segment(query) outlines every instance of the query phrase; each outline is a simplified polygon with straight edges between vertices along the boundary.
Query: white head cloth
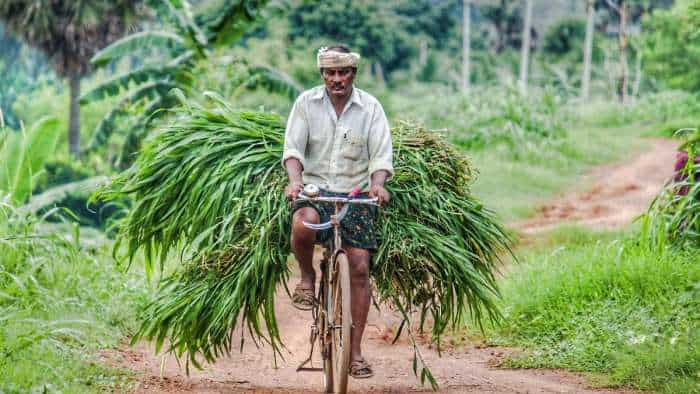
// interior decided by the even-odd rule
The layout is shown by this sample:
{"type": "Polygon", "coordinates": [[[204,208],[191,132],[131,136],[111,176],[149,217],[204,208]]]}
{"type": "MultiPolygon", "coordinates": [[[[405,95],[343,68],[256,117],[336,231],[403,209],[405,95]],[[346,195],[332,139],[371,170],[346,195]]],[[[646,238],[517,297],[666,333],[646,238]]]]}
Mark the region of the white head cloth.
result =
{"type": "Polygon", "coordinates": [[[330,50],[325,47],[319,49],[317,56],[317,62],[318,68],[330,68],[353,67],[357,68],[360,59],[360,55],[354,52],[346,53],[330,50]]]}

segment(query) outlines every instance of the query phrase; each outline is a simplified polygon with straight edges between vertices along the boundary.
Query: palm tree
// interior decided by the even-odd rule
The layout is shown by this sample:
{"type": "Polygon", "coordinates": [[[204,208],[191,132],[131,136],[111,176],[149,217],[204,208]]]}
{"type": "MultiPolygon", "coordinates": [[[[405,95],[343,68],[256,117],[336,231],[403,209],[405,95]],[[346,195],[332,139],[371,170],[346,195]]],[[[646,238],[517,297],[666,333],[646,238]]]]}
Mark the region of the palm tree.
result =
{"type": "Polygon", "coordinates": [[[18,35],[30,45],[41,50],[52,63],[57,74],[68,79],[70,90],[69,139],[69,152],[78,158],[80,151],[80,119],[78,99],[80,95],[80,79],[92,69],[89,60],[97,49],[101,48],[120,37],[127,29],[131,20],[137,13],[137,7],[141,0],[115,0],[111,1],[93,0],[1,0],[0,4],[0,20],[4,22],[8,30],[18,35]]]}
{"type": "MultiPolygon", "coordinates": [[[[135,69],[114,77],[84,94],[80,99],[83,103],[115,96],[126,90],[117,104],[98,125],[87,149],[94,150],[104,145],[118,128],[117,120],[122,117],[133,103],[141,101],[146,102],[146,107],[128,129],[118,166],[124,167],[130,163],[134,153],[149,130],[149,123],[154,119],[168,112],[163,110],[173,106],[179,102],[170,92],[174,88],[191,95],[196,79],[191,72],[198,62],[208,59],[213,48],[238,41],[257,21],[260,9],[267,1],[245,0],[221,0],[214,6],[195,15],[188,0],[157,0],[153,5],[155,11],[167,22],[166,29],[144,31],[124,37],[96,53],[91,62],[97,67],[105,66],[120,58],[127,56],[136,56],[144,51],[160,51],[166,53],[166,60],[160,57],[135,69]]],[[[291,78],[280,72],[264,66],[251,66],[243,59],[235,59],[246,67],[248,77],[243,84],[247,86],[261,86],[271,91],[295,97],[301,90],[291,78]]]]}

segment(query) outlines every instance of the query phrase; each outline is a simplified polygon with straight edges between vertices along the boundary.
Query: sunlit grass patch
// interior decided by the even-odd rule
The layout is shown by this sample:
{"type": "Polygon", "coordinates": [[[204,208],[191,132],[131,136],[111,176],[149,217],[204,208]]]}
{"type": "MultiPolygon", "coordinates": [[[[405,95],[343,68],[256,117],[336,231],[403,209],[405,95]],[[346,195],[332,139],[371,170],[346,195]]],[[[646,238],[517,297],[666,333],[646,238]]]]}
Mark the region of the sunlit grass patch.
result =
{"type": "Polygon", "coordinates": [[[696,254],[647,249],[630,240],[599,241],[592,239],[588,242],[563,243],[557,248],[533,252],[523,258],[520,266],[508,272],[502,283],[505,323],[497,329],[496,340],[526,348],[524,353],[507,361],[506,367],[552,367],[607,374],[606,384],[675,392],[678,387],[696,387],[700,382],[700,353],[697,347],[700,317],[700,268],[696,254]]]}
{"type": "Polygon", "coordinates": [[[51,234],[41,230],[42,224],[35,219],[21,217],[9,207],[1,207],[0,212],[0,377],[0,392],[88,392],[104,389],[120,389],[129,386],[129,375],[101,364],[97,352],[99,348],[116,346],[125,334],[133,330],[135,310],[144,297],[145,289],[137,273],[126,274],[112,259],[107,246],[89,250],[81,243],[78,231],[51,234]]]}
{"type": "Polygon", "coordinates": [[[609,129],[605,128],[574,128],[563,139],[556,141],[545,141],[529,149],[521,150],[517,158],[508,150],[497,145],[470,155],[479,171],[479,176],[473,188],[475,193],[489,202],[489,206],[507,220],[522,218],[531,215],[539,203],[551,198],[553,194],[565,189],[573,190],[582,189],[588,185],[581,183],[581,176],[592,166],[619,160],[630,154],[643,148],[646,143],[638,138],[649,126],[628,125],[623,127],[609,129]]]}

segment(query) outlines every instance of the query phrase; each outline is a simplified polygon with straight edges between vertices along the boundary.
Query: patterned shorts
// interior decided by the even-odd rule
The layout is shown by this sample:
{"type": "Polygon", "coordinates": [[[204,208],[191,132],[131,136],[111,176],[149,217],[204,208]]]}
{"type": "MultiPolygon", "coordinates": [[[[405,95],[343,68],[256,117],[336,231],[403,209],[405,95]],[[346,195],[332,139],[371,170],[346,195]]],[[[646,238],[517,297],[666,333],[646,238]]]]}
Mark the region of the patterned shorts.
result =
{"type": "MultiPolygon", "coordinates": [[[[376,206],[360,204],[351,204],[347,214],[340,224],[342,243],[358,248],[370,250],[375,250],[377,247],[377,241],[375,231],[375,226],[376,206]]],[[[319,213],[321,223],[328,222],[331,215],[335,213],[335,208],[333,203],[320,202],[312,202],[304,200],[296,200],[293,205],[292,211],[292,215],[298,210],[305,207],[310,207],[315,209],[319,213]]],[[[316,237],[316,243],[324,244],[332,239],[333,235],[333,228],[317,232],[316,237]]],[[[347,197],[347,193],[338,193],[321,190],[320,195],[332,197],[347,197]]],[[[368,198],[368,193],[362,193],[359,198],[368,198]]]]}

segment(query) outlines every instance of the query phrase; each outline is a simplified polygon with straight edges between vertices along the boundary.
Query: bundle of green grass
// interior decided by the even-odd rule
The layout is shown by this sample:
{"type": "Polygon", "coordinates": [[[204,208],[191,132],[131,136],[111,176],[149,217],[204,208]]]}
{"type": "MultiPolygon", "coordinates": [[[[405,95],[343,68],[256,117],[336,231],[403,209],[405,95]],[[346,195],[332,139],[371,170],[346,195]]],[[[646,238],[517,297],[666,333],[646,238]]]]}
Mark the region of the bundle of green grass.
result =
{"type": "Polygon", "coordinates": [[[643,238],[656,247],[669,245],[674,247],[700,249],[700,129],[685,129],[678,132],[685,140],[679,150],[675,167],[675,177],[667,185],[652,203],[648,211],[644,216],[642,221],[643,225],[642,230],[643,238]]]}
{"type": "MultiPolygon", "coordinates": [[[[274,311],[275,302],[291,302],[287,299],[276,299],[276,289],[288,280],[290,247],[290,209],[282,191],[288,180],[280,163],[285,129],[281,118],[273,114],[234,111],[215,94],[207,92],[207,107],[183,100],[183,106],[175,110],[175,117],[146,143],[134,165],[113,181],[109,189],[102,192],[102,199],[130,197],[134,204],[121,226],[119,239],[130,257],[143,250],[148,273],[162,267],[167,257],[178,255],[180,266],[162,280],[154,297],[140,317],[142,324],[134,339],[154,339],[158,350],[167,338],[169,350],[198,366],[198,354],[210,362],[227,353],[239,342],[231,336],[237,324],[244,324],[255,340],[270,344],[276,355],[283,349],[274,311]]],[[[498,295],[494,275],[500,256],[509,253],[509,237],[491,212],[468,192],[474,174],[465,157],[444,141],[440,135],[410,124],[402,124],[392,129],[396,177],[387,185],[394,198],[380,213],[380,247],[373,257],[372,274],[378,301],[389,303],[407,318],[420,311],[421,321],[429,316],[431,336],[437,341],[444,332],[468,320],[498,319],[494,298],[498,295]]]]}

